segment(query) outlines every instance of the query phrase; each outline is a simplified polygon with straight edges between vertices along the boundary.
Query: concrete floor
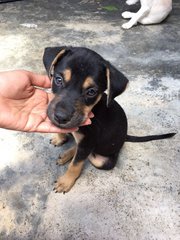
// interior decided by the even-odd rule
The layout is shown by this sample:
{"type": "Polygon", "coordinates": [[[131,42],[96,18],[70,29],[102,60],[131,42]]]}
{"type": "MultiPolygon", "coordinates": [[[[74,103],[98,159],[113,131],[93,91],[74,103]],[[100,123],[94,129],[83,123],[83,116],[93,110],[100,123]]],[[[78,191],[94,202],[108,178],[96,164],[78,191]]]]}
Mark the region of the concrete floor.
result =
{"type": "MultiPolygon", "coordinates": [[[[57,167],[55,161],[63,148],[55,148],[49,144],[50,134],[34,134],[9,131],[0,129],[0,240],[27,240],[31,239],[44,240],[161,240],[175,240],[180,239],[179,215],[180,211],[180,138],[179,133],[172,139],[142,143],[126,143],[121,151],[117,166],[110,172],[97,170],[87,162],[84,172],[71,191],[67,194],[55,194],[52,190],[54,181],[58,175],[63,174],[67,166],[57,167]]],[[[126,21],[121,18],[122,11],[133,7],[126,6],[124,1],[90,0],[38,1],[34,0],[0,4],[0,71],[11,69],[26,69],[41,73],[45,72],[43,67],[42,60],[43,49],[48,46],[65,45],[85,46],[95,50],[110,61],[126,75],[130,81],[129,86],[124,94],[117,98],[118,102],[122,105],[126,112],[129,120],[129,134],[142,135],[180,131],[180,70],[179,66],[180,58],[180,27],[179,0],[174,0],[173,11],[169,18],[161,25],[145,26],[139,25],[127,31],[121,29],[121,25],[126,21]],[[111,11],[105,10],[108,5],[114,5],[118,10],[111,11]]]]}

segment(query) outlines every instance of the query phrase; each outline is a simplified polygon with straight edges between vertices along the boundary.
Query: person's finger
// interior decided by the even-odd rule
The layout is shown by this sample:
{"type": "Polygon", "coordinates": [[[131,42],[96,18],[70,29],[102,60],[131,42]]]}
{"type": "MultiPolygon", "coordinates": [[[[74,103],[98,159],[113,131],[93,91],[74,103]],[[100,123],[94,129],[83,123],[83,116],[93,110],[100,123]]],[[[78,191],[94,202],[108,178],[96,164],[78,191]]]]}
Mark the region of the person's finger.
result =
{"type": "Polygon", "coordinates": [[[93,118],[94,116],[93,112],[90,112],[88,116],[90,117],[88,118],[93,118]]]}
{"type": "Polygon", "coordinates": [[[78,128],[66,129],[61,129],[55,126],[50,122],[44,122],[40,124],[35,131],[35,132],[48,133],[68,133],[73,132],[78,130],[78,128]]]}
{"type": "Polygon", "coordinates": [[[84,121],[86,122],[84,122],[79,126],[90,125],[92,123],[90,119],[89,118],[84,121]]]}
{"type": "Polygon", "coordinates": [[[47,88],[51,87],[51,83],[49,77],[46,75],[41,75],[30,72],[27,74],[29,74],[31,81],[32,85],[39,87],[46,88],[47,88]]]}
{"type": "Polygon", "coordinates": [[[90,125],[92,123],[91,118],[95,117],[94,116],[94,115],[91,111],[88,115],[88,118],[80,125],[82,126],[86,125],[90,125]]]}

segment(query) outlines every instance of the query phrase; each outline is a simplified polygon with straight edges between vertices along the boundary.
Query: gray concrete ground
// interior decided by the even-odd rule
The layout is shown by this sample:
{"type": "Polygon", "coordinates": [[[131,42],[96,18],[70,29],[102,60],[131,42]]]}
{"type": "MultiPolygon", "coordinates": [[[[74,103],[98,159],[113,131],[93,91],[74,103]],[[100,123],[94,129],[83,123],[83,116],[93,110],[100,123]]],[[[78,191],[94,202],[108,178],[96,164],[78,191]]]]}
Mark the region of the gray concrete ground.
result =
{"type": "MultiPolygon", "coordinates": [[[[87,162],[83,173],[71,191],[67,195],[55,194],[52,190],[54,181],[58,175],[63,174],[67,166],[57,167],[54,162],[63,148],[55,148],[49,144],[50,134],[34,134],[9,131],[0,129],[0,240],[7,240],[35,239],[40,240],[107,240],[111,239],[116,240],[175,240],[180,239],[179,217],[180,209],[180,184],[179,180],[180,168],[180,140],[179,133],[172,139],[142,143],[126,143],[121,151],[117,166],[110,172],[97,170],[87,162]]],[[[142,135],[180,131],[180,70],[179,66],[180,58],[180,28],[179,1],[174,1],[172,14],[163,24],[152,26],[145,26],[139,25],[127,31],[121,29],[121,25],[126,21],[121,18],[122,11],[131,8],[125,5],[124,1],[78,0],[50,1],[19,1],[0,5],[0,70],[19,69],[26,69],[41,73],[45,73],[42,62],[43,47],[59,45],[85,46],[95,50],[111,62],[129,78],[130,83],[125,93],[116,99],[125,108],[129,121],[129,134],[142,135]],[[110,5],[115,6],[114,10],[110,5]]]]}

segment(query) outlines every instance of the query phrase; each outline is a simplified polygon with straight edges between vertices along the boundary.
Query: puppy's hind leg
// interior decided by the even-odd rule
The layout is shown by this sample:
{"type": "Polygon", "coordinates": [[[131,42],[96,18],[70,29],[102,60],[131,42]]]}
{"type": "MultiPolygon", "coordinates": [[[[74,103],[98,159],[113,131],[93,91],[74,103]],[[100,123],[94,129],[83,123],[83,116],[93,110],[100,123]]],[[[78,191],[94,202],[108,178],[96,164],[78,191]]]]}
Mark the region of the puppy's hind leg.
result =
{"type": "Polygon", "coordinates": [[[110,156],[108,156],[108,157],[96,154],[90,154],[88,157],[89,160],[96,168],[104,170],[110,170],[114,168],[117,162],[118,158],[118,154],[114,154],[110,156]]]}

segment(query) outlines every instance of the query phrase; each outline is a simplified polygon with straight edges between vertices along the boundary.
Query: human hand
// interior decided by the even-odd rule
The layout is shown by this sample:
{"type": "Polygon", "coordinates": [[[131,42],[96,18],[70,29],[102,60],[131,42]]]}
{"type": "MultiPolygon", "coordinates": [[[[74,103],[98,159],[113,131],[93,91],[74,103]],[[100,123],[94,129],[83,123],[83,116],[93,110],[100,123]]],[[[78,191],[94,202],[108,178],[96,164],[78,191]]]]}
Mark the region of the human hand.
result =
{"type": "MultiPolygon", "coordinates": [[[[13,130],[31,132],[36,132],[59,133],[66,133],[78,130],[76,129],[61,129],[54,126],[48,118],[46,113],[48,104],[51,98],[51,95],[41,89],[36,87],[45,88],[50,88],[50,81],[48,77],[44,75],[39,75],[32,72],[27,71],[23,70],[15,70],[17,71],[12,71],[0,73],[0,127],[13,130]]],[[[84,125],[90,124],[92,120],[87,119],[84,125]]]]}

